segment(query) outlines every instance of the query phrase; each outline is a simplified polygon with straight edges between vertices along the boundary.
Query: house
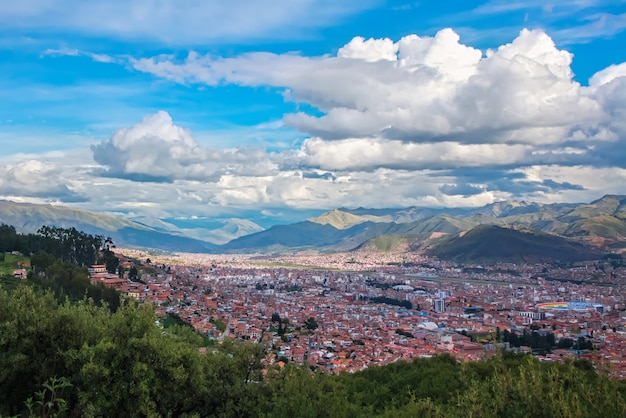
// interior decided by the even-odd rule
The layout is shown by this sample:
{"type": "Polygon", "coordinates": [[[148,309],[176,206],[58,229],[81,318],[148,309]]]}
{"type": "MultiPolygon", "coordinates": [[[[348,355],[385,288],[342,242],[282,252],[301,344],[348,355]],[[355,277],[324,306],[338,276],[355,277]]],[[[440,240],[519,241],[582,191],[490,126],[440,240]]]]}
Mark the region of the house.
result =
{"type": "Polygon", "coordinates": [[[27,271],[24,269],[17,269],[13,271],[13,277],[17,278],[24,279],[27,277],[27,271]]]}

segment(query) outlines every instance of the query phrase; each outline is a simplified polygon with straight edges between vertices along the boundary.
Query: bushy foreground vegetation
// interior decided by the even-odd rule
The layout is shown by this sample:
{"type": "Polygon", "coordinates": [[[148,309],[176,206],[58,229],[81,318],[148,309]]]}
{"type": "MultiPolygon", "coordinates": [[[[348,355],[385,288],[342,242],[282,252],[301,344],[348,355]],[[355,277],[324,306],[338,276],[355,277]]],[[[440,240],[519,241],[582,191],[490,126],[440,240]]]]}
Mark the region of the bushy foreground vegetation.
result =
{"type": "Polygon", "coordinates": [[[0,291],[0,415],[11,416],[23,414],[71,416],[160,416],[369,417],[449,416],[478,417],[590,417],[626,417],[626,386],[595,371],[587,361],[577,361],[562,365],[540,363],[528,356],[499,355],[487,361],[463,364],[446,355],[366,369],[356,374],[330,375],[312,372],[307,368],[288,364],[283,370],[275,366],[265,370],[263,346],[259,344],[244,344],[228,341],[203,353],[199,349],[205,341],[188,327],[160,328],[150,307],[124,304],[114,312],[106,307],[98,307],[88,300],[59,302],[53,294],[39,291],[30,286],[21,286],[12,291],[0,291]]]}

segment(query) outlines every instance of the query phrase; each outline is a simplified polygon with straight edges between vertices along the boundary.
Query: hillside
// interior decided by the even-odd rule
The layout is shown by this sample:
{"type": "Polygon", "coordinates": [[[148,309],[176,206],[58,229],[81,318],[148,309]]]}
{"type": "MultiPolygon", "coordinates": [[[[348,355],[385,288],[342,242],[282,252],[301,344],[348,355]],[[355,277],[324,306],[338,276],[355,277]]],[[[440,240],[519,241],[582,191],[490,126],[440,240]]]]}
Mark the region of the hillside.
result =
{"type": "Polygon", "coordinates": [[[378,222],[383,223],[391,221],[389,217],[372,215],[373,214],[358,215],[338,209],[336,209],[314,218],[311,218],[307,221],[323,225],[330,225],[337,229],[346,229],[359,224],[367,222],[378,222]]]}
{"type": "Polygon", "coordinates": [[[167,234],[182,236],[208,242],[212,244],[224,244],[239,237],[262,231],[262,227],[251,221],[244,219],[233,218],[223,219],[163,219],[144,217],[135,217],[130,220],[167,234]]]}
{"type": "Polygon", "coordinates": [[[364,242],[374,237],[386,234],[395,224],[367,222],[343,229],[338,229],[329,224],[321,224],[308,221],[288,225],[277,225],[261,232],[241,237],[219,247],[215,251],[224,252],[276,252],[309,249],[317,249],[325,251],[341,251],[353,249],[364,242]]]}
{"type": "MultiPolygon", "coordinates": [[[[350,225],[376,218],[379,223],[386,220],[390,226],[386,233],[393,236],[385,239],[389,243],[395,240],[398,235],[409,239],[411,249],[421,249],[439,243],[430,241],[428,233],[451,234],[469,230],[478,225],[494,225],[511,228],[528,228],[568,238],[606,250],[622,251],[626,246],[626,196],[608,195],[589,203],[562,203],[548,204],[520,201],[509,201],[497,202],[477,208],[434,209],[413,207],[402,209],[348,209],[344,208],[324,214],[310,221],[317,222],[337,217],[339,211],[346,220],[346,214],[353,215],[350,219],[350,225]]],[[[386,248],[392,245],[378,245],[371,245],[371,248],[386,248]]]]}
{"type": "Polygon", "coordinates": [[[436,232],[445,234],[456,233],[470,229],[480,224],[473,219],[457,218],[444,214],[440,214],[422,220],[413,222],[406,224],[402,224],[406,234],[413,235],[436,232]]]}
{"type": "Polygon", "coordinates": [[[428,250],[428,254],[436,256],[442,259],[464,262],[479,263],[501,262],[518,263],[553,262],[557,261],[568,262],[592,260],[600,258],[602,253],[583,244],[538,231],[522,231],[491,225],[481,225],[463,234],[452,237],[433,248],[428,250]]]}
{"type": "Polygon", "coordinates": [[[211,250],[214,246],[209,243],[156,230],[151,227],[107,214],[93,212],[61,206],[28,204],[5,201],[0,201],[0,223],[14,226],[19,233],[31,233],[35,232],[44,225],[66,228],[74,227],[79,230],[92,235],[101,235],[112,238],[117,245],[128,247],[136,247],[169,251],[205,252],[211,250]]]}
{"type": "Polygon", "coordinates": [[[577,206],[563,216],[563,221],[569,221],[583,219],[589,219],[594,217],[607,215],[616,216],[623,218],[625,214],[626,196],[607,195],[588,204],[581,204],[577,206]]]}
{"type": "Polygon", "coordinates": [[[461,215],[466,211],[462,209],[450,209],[410,207],[409,208],[389,209],[375,209],[359,208],[355,209],[339,208],[323,214],[317,217],[308,219],[308,221],[323,224],[330,224],[339,229],[344,229],[358,224],[367,222],[386,223],[410,223],[434,216],[445,212],[451,215],[461,215]]]}

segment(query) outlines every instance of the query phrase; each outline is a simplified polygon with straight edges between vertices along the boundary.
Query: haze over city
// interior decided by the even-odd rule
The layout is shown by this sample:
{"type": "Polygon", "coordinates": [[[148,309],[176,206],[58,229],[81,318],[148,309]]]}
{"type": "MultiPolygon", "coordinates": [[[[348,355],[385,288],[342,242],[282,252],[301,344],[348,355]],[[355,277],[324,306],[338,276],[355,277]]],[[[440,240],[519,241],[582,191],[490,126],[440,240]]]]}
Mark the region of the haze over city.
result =
{"type": "Polygon", "coordinates": [[[249,218],[264,226],[297,221],[337,207],[479,206],[506,198],[546,202],[582,202],[623,191],[626,159],[624,153],[626,99],[626,3],[622,1],[443,1],[437,2],[331,1],[185,1],[104,1],[34,0],[0,5],[0,69],[0,198],[19,202],[52,203],[122,215],[167,218],[249,218]]]}

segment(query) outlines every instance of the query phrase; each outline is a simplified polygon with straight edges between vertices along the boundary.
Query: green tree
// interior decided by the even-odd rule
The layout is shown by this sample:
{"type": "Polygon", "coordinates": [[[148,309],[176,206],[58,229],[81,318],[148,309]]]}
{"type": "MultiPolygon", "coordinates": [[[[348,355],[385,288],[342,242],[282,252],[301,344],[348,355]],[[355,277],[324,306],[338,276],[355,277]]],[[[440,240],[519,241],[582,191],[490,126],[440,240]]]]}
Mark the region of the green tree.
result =
{"type": "Polygon", "coordinates": [[[311,318],[308,318],[304,325],[306,329],[310,330],[314,330],[318,328],[319,325],[314,317],[309,317],[311,318]]]}

